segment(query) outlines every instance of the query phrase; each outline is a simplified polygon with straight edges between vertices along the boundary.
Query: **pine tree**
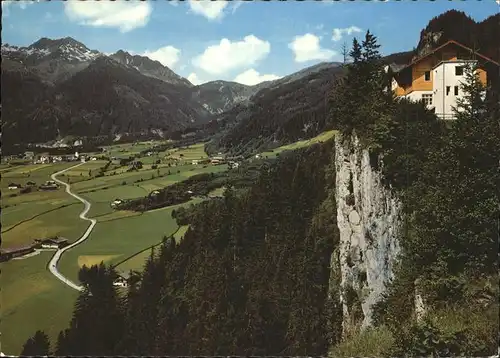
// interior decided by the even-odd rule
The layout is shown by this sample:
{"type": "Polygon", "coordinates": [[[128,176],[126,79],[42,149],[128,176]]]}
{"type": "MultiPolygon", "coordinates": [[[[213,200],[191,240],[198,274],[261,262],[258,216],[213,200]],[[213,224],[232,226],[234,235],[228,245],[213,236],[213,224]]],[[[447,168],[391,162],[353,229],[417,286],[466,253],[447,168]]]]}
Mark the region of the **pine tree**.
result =
{"type": "Polygon", "coordinates": [[[46,356],[50,355],[50,344],[48,336],[42,331],[39,330],[35,332],[34,336],[28,339],[24,345],[21,354],[23,356],[46,356]]]}

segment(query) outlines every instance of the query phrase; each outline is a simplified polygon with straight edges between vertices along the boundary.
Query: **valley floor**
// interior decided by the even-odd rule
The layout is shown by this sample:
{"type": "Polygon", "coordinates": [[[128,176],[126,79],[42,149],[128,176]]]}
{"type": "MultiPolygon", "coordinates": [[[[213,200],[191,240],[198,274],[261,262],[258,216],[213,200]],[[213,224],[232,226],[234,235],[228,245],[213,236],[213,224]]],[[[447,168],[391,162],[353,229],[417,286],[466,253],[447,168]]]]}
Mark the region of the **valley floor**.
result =
{"type": "MultiPolygon", "coordinates": [[[[187,230],[187,226],[178,226],[171,212],[179,207],[198,203],[207,199],[195,198],[185,203],[143,212],[116,210],[109,205],[116,199],[126,200],[144,197],[153,191],[180,182],[200,173],[215,173],[227,171],[228,165],[193,165],[192,160],[207,159],[203,143],[141,156],[144,151],[160,143],[154,142],[123,144],[106,148],[105,154],[113,159],[110,165],[106,160],[88,161],[82,164],[65,163],[11,165],[1,165],[2,178],[2,248],[8,248],[29,245],[35,239],[59,236],[67,238],[70,243],[80,239],[91,223],[79,217],[85,207],[82,202],[65,192],[63,184],[55,191],[34,190],[24,194],[18,189],[9,191],[8,186],[12,181],[25,187],[29,181],[41,185],[59,172],[56,179],[69,184],[73,193],[91,204],[85,217],[97,221],[87,240],[61,254],[57,267],[61,275],[78,285],[78,271],[83,265],[90,266],[102,262],[116,267],[118,273],[127,273],[131,270],[141,270],[153,247],[159,244],[164,236],[173,235],[179,241],[187,230]],[[135,171],[127,170],[129,166],[120,164],[120,160],[134,155],[142,164],[142,169],[135,171]]],[[[72,309],[78,292],[57,280],[47,269],[49,262],[55,251],[40,250],[21,259],[15,259],[2,263],[3,315],[0,327],[2,334],[2,353],[18,354],[21,350],[22,345],[33,332],[39,329],[47,332],[52,342],[56,341],[58,332],[67,327],[72,309]]],[[[306,141],[302,141],[261,153],[261,157],[275,157],[284,151],[297,149],[331,138],[335,132],[331,131],[306,141]]],[[[220,196],[224,191],[223,187],[212,190],[209,195],[220,196]]]]}

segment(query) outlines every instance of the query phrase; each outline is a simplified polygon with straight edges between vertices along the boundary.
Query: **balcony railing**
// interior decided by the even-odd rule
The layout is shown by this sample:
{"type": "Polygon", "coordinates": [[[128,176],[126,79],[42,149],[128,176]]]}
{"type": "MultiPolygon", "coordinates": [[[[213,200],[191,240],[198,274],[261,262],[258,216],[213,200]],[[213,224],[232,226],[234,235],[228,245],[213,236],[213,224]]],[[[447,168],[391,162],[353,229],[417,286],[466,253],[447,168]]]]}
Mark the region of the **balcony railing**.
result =
{"type": "Polygon", "coordinates": [[[454,113],[435,113],[437,117],[441,120],[455,120],[456,118],[454,113]]]}

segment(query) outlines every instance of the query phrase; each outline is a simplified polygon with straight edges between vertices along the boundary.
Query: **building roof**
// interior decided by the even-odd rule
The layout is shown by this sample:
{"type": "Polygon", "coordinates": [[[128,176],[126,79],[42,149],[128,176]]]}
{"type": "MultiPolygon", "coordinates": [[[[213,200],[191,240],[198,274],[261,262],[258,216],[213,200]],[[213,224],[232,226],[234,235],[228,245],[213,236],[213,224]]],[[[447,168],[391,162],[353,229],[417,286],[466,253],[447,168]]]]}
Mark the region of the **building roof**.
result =
{"type": "Polygon", "coordinates": [[[5,248],[0,249],[0,252],[3,254],[13,253],[21,251],[29,250],[33,248],[32,244],[28,246],[17,247],[5,248]]]}
{"type": "Polygon", "coordinates": [[[451,44],[457,45],[458,46],[472,53],[475,53],[475,55],[483,59],[496,65],[496,66],[500,66],[500,64],[497,62],[483,55],[482,55],[476,51],[454,40],[450,40],[428,53],[416,59],[407,65],[401,68],[397,71],[395,72],[400,72],[406,69],[411,67],[422,60],[435,53],[447,46],[451,44]]]}
{"type": "Polygon", "coordinates": [[[68,240],[68,239],[60,237],[61,238],[50,238],[42,240],[42,242],[50,242],[58,244],[67,242],[68,240]]]}

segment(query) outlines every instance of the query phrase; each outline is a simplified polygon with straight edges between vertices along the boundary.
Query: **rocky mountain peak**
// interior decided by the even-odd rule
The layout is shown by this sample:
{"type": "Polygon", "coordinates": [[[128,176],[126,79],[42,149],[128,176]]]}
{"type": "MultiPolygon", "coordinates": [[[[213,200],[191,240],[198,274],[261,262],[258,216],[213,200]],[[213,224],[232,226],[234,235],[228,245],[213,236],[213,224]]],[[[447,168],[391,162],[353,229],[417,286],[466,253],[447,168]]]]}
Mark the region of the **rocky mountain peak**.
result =
{"type": "Polygon", "coordinates": [[[165,82],[178,85],[182,85],[186,87],[192,87],[193,85],[186,79],[178,75],[166,66],[162,65],[159,61],[153,60],[148,57],[139,55],[133,55],[124,50],[120,50],[109,56],[114,60],[121,64],[135,69],[147,76],[159,79],[165,82]]]}

